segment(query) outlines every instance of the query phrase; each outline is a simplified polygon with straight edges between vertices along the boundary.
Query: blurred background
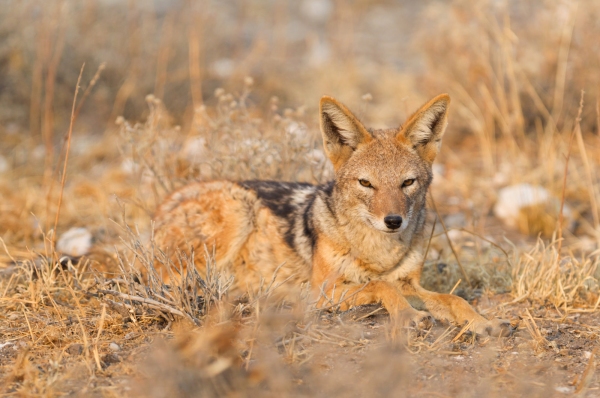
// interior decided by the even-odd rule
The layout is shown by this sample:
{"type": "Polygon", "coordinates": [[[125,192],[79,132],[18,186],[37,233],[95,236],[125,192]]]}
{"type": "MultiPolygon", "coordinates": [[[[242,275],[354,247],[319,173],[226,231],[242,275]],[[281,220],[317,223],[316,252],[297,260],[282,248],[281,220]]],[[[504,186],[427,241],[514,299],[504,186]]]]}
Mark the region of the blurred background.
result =
{"type": "Polygon", "coordinates": [[[134,204],[147,218],[164,193],[183,182],[199,178],[279,178],[319,182],[332,177],[321,151],[316,112],[319,98],[327,93],[347,104],[368,126],[398,126],[415,108],[434,95],[448,91],[453,101],[444,147],[437,166],[433,193],[454,226],[477,227],[482,234],[510,234],[518,240],[539,235],[549,238],[556,229],[564,191],[565,236],[591,252],[598,246],[597,165],[600,159],[598,96],[600,85],[600,5],[594,1],[346,1],[328,0],[276,1],[221,1],[137,0],[36,1],[6,1],[0,12],[0,164],[2,202],[0,236],[21,246],[55,227],[64,230],[75,225],[106,225],[106,215],[113,215],[114,196],[134,204]],[[74,120],[61,218],[56,216],[74,93],[80,70],[84,64],[74,120]],[[509,187],[525,200],[500,204],[501,189],[509,187]],[[154,184],[151,195],[139,188],[154,184]],[[571,150],[568,169],[564,161],[571,150]]]}
{"type": "Polygon", "coordinates": [[[356,105],[364,93],[373,95],[372,107],[364,114],[378,124],[398,124],[417,103],[444,90],[450,93],[456,103],[451,134],[493,132],[519,135],[535,133],[536,117],[544,123],[547,109],[561,130],[566,117],[573,119],[579,103],[580,89],[587,91],[584,121],[595,125],[595,102],[598,90],[599,8],[594,1],[356,1],[314,0],[290,1],[209,1],[148,0],[24,1],[7,1],[0,11],[1,114],[4,130],[26,132],[32,136],[66,131],[74,89],[82,63],[87,63],[81,81],[87,85],[100,65],[106,65],[80,116],[91,133],[102,133],[119,116],[142,121],[149,113],[143,98],[149,93],[161,99],[177,124],[189,126],[194,108],[211,98],[216,88],[237,89],[246,75],[255,78],[253,101],[261,103],[276,95],[285,106],[307,105],[313,111],[320,96],[326,93],[356,105]]]}

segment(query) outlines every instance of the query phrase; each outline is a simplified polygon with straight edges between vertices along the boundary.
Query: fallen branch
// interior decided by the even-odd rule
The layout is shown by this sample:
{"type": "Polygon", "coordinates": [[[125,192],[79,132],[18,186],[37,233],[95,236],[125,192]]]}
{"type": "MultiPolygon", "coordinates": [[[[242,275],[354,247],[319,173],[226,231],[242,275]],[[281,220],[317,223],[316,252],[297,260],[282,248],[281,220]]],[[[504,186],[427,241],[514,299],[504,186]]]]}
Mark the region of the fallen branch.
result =
{"type": "Polygon", "coordinates": [[[181,311],[177,309],[155,300],[148,298],[140,297],[127,294],[111,290],[102,290],[98,290],[99,293],[121,298],[125,300],[128,300],[145,304],[151,308],[173,314],[181,317],[186,318],[199,327],[200,321],[181,311]]]}

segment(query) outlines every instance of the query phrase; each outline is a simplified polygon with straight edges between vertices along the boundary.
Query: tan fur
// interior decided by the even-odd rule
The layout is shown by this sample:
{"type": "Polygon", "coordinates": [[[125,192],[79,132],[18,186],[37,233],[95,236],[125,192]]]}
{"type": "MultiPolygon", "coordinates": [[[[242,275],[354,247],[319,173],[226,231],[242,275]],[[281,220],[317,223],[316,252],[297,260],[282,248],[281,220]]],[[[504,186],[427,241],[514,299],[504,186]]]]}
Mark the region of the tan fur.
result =
{"type": "Polygon", "coordinates": [[[271,182],[239,182],[220,181],[193,183],[175,192],[157,209],[155,241],[175,260],[179,251],[189,254],[194,251],[196,267],[202,272],[205,268],[203,247],[214,248],[218,270],[235,275],[235,288],[240,291],[257,290],[262,280],[286,284],[285,291],[310,281],[319,307],[339,306],[343,309],[362,304],[382,303],[392,317],[424,327],[430,325],[432,317],[460,325],[471,322],[471,328],[478,333],[506,335],[510,329],[507,322],[499,320],[489,321],[477,314],[467,302],[456,296],[429,292],[420,286],[426,194],[432,178],[431,166],[438,152],[447,122],[448,95],[442,94],[425,104],[410,117],[402,128],[382,130],[368,130],[347,108],[331,97],[323,97],[320,104],[320,120],[325,152],[334,165],[336,179],[328,185],[316,186],[271,182]]]}
{"type": "Polygon", "coordinates": [[[283,242],[278,230],[278,221],[267,208],[262,207],[256,195],[232,182],[226,181],[211,182],[190,184],[170,195],[159,208],[155,217],[155,242],[169,254],[173,263],[178,265],[180,252],[189,256],[194,252],[195,265],[202,275],[206,271],[204,247],[214,253],[218,271],[234,276],[235,286],[238,292],[256,289],[262,280],[270,281],[280,264],[286,264],[277,271],[277,282],[282,282],[288,279],[290,285],[298,284],[309,279],[310,271],[300,257],[283,242]]]}

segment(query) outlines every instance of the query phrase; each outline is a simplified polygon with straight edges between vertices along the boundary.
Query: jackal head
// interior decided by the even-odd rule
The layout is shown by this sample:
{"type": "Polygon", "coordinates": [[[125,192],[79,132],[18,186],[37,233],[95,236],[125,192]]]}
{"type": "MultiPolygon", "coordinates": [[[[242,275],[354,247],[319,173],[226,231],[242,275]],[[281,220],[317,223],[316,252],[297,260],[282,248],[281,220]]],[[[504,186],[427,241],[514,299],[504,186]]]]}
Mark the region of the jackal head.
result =
{"type": "Polygon", "coordinates": [[[330,97],[325,96],[320,100],[321,130],[323,136],[325,152],[333,164],[336,177],[334,195],[335,210],[351,222],[361,222],[383,234],[396,235],[403,241],[411,239],[413,234],[423,226],[427,190],[432,180],[432,164],[440,148],[441,142],[447,123],[447,110],[450,100],[448,94],[442,94],[429,101],[418,110],[399,128],[376,130],[367,128],[342,104],[330,97]]]}

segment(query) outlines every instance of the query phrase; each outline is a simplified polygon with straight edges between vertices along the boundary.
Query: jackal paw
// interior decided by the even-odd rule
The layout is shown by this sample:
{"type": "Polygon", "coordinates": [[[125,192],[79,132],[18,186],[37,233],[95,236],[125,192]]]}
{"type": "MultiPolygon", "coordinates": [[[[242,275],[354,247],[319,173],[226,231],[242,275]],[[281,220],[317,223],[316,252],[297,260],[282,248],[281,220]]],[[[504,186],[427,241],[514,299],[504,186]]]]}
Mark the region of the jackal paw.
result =
{"type": "Polygon", "coordinates": [[[435,324],[435,320],[428,312],[415,310],[415,309],[410,308],[401,311],[398,317],[399,322],[399,326],[407,328],[413,328],[419,330],[426,330],[431,328],[435,324]]]}
{"type": "Polygon", "coordinates": [[[474,331],[479,335],[485,336],[500,337],[506,337],[511,335],[514,330],[509,321],[502,319],[496,319],[489,320],[475,321],[472,330],[474,331]]]}

